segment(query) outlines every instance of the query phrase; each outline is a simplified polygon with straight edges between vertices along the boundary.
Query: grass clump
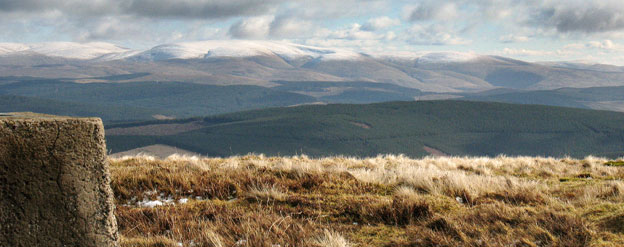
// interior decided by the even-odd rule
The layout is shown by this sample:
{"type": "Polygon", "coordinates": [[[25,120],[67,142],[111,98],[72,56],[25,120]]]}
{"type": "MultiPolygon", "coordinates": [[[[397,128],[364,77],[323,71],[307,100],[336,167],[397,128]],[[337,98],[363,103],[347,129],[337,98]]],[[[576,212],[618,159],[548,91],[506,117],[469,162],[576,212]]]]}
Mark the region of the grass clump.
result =
{"type": "Polygon", "coordinates": [[[348,247],[353,246],[339,233],[334,231],[330,231],[326,229],[325,228],[322,235],[318,236],[311,241],[312,246],[325,247],[348,247]]]}
{"type": "Polygon", "coordinates": [[[532,157],[447,157],[416,159],[391,155],[368,158],[332,157],[315,159],[305,156],[283,157],[267,157],[260,154],[225,158],[209,158],[174,156],[162,160],[144,156],[111,159],[112,184],[117,204],[116,212],[123,246],[415,246],[616,246],[624,244],[624,231],[619,226],[624,217],[624,174],[619,167],[603,165],[607,160],[590,156],[582,160],[532,157]],[[157,205],[143,202],[160,201],[157,205]]]}

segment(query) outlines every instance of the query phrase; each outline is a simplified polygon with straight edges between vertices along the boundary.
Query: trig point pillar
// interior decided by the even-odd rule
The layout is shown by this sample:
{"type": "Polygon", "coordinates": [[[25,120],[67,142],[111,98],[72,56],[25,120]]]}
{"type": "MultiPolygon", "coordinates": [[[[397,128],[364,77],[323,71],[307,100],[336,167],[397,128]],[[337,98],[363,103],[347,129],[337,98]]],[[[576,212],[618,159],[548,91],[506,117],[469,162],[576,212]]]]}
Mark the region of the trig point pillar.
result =
{"type": "Polygon", "coordinates": [[[0,246],[68,246],[101,247],[118,246],[117,228],[114,213],[114,201],[111,188],[106,153],[103,124],[99,118],[75,118],[27,113],[0,113],[0,246]]]}

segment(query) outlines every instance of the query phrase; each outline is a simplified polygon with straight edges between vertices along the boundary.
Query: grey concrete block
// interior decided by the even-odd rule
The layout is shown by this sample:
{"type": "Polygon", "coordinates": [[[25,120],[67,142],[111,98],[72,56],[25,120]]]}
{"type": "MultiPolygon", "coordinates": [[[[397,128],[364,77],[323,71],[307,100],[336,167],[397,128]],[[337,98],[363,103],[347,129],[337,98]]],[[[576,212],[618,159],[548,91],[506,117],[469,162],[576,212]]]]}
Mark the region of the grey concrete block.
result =
{"type": "Polygon", "coordinates": [[[16,247],[21,246],[118,246],[118,238],[116,222],[114,215],[114,200],[110,186],[110,177],[106,155],[103,124],[99,118],[75,118],[26,113],[14,113],[12,114],[0,114],[0,246],[16,247]]]}

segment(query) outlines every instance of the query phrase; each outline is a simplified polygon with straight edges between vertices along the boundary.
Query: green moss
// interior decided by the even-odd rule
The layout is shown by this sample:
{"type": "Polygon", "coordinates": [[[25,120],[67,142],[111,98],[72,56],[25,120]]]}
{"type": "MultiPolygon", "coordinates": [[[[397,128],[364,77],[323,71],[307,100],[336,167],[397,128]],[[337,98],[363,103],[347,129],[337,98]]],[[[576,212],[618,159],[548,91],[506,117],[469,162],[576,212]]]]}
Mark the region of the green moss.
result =
{"type": "Polygon", "coordinates": [[[617,167],[624,166],[624,162],[623,160],[620,160],[616,161],[609,161],[603,164],[606,166],[615,166],[617,167]]]}
{"type": "Polygon", "coordinates": [[[350,234],[348,238],[354,242],[362,244],[357,246],[394,246],[400,243],[408,242],[407,234],[406,236],[405,228],[395,226],[391,226],[380,224],[379,225],[367,226],[363,226],[350,234]]]}

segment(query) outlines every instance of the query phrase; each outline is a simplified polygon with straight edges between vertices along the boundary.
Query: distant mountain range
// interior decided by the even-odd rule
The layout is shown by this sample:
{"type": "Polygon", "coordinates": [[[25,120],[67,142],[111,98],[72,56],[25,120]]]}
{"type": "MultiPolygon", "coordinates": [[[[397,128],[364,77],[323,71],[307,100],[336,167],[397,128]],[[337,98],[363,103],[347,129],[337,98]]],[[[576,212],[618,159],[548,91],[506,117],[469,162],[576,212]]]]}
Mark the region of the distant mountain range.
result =
{"type": "Polygon", "coordinates": [[[90,115],[94,112],[107,121],[149,120],[151,116],[164,116],[180,118],[223,113],[267,107],[319,103],[367,103],[397,101],[455,99],[563,106],[619,111],[624,111],[624,67],[608,65],[567,62],[530,63],[502,57],[453,52],[382,54],[364,54],[343,49],[323,48],[273,41],[241,41],[233,40],[167,44],[144,50],[132,50],[106,43],[72,43],[66,42],[31,44],[0,43],[0,97],[6,104],[0,107],[0,111],[22,110],[45,111],[53,114],[90,115]],[[51,105],[64,105],[68,107],[48,107],[51,105]]]}
{"type": "Polygon", "coordinates": [[[624,86],[624,68],[615,66],[562,62],[540,63],[530,63],[502,57],[453,52],[382,54],[365,54],[342,49],[313,47],[285,42],[228,40],[224,41],[210,41],[159,45],[147,50],[132,50],[106,43],[52,43],[28,44],[0,43],[0,76],[27,76],[45,78],[63,78],[76,82],[180,81],[212,85],[252,85],[268,87],[276,86],[275,81],[358,81],[387,83],[428,92],[450,93],[474,92],[502,88],[527,90],[546,90],[567,87],[584,88],[589,87],[624,86]]]}

